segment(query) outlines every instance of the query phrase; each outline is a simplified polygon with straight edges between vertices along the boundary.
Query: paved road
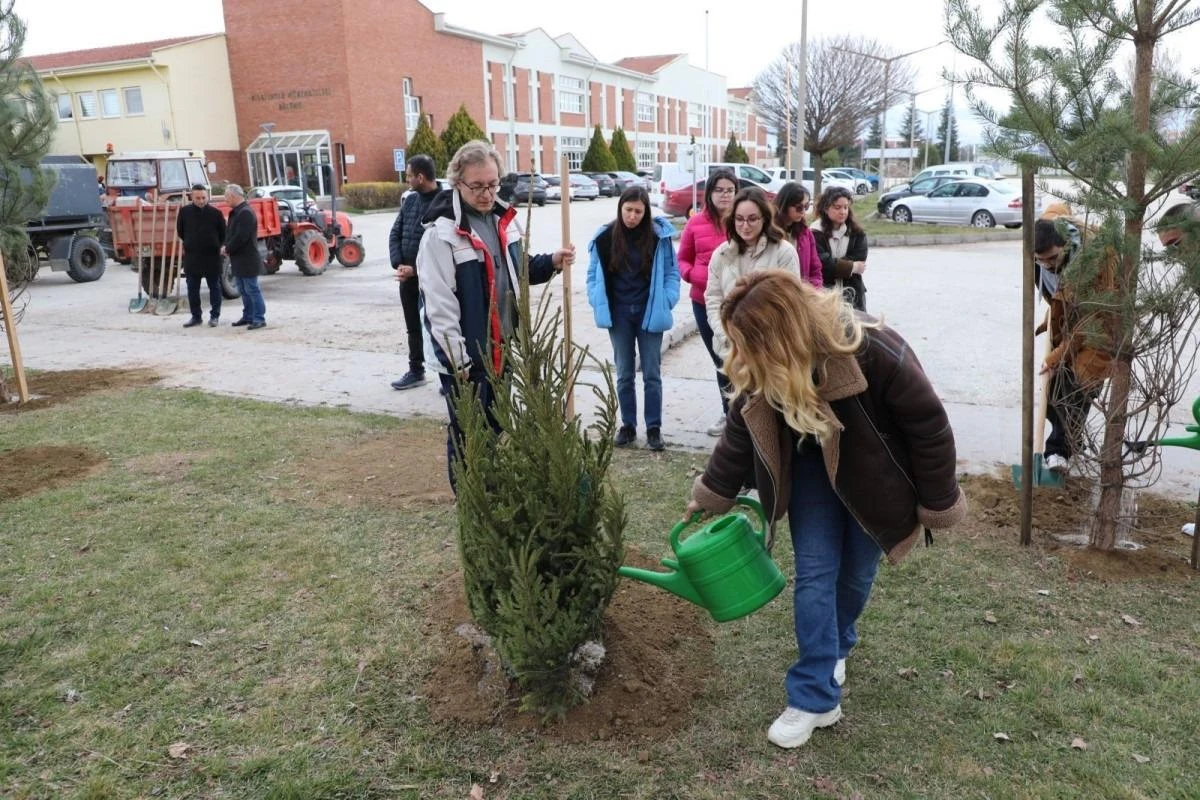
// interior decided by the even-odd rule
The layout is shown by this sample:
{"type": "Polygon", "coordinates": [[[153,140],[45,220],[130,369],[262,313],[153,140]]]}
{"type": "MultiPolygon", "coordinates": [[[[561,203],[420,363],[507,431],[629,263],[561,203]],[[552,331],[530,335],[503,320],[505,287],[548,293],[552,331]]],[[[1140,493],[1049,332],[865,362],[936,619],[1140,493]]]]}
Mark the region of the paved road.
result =
{"type": "MultiPolygon", "coordinates": [[[[224,326],[183,330],[187,311],[168,317],[127,313],[127,300],[136,293],[135,273],[114,263],[99,282],[75,285],[65,274],[44,271],[31,289],[28,310],[19,331],[28,367],[43,369],[139,365],[158,368],[169,386],[194,387],[224,394],[399,415],[444,416],[444,405],[433,385],[398,393],[387,384],[405,370],[407,350],[396,286],[388,265],[386,241],[392,215],[372,214],[355,217],[355,226],[364,236],[368,259],[354,271],[334,265],[321,277],[304,277],[291,265],[262,280],[269,327],[253,333],[227,325],[241,312],[238,300],[224,314],[224,326]]],[[[909,339],[949,409],[965,469],[984,470],[1019,459],[1020,258],[1018,241],[975,244],[884,248],[873,250],[866,275],[869,307],[909,339]]],[[[711,364],[697,336],[689,336],[672,348],[664,361],[664,437],[676,447],[709,448],[714,441],[703,433],[720,409],[711,364]]],[[[586,242],[599,226],[615,217],[615,199],[572,203],[572,232],[581,256],[573,272],[572,309],[576,341],[603,359],[612,353],[606,333],[595,327],[585,296],[586,242]]],[[[1200,482],[1200,452],[1171,449],[1161,490],[1192,499],[1200,482]]],[[[535,251],[552,250],[560,239],[560,208],[554,204],[533,211],[532,238],[535,251]]],[[[692,315],[686,295],[675,310],[678,334],[690,332],[692,315]]],[[[1178,408],[1172,433],[1180,432],[1189,415],[1178,408]]],[[[589,414],[590,392],[579,392],[578,404],[589,414]]],[[[560,281],[549,287],[556,303],[561,297],[560,281]]],[[[1194,381],[1187,398],[1200,394],[1200,381],[1194,381]]]]}

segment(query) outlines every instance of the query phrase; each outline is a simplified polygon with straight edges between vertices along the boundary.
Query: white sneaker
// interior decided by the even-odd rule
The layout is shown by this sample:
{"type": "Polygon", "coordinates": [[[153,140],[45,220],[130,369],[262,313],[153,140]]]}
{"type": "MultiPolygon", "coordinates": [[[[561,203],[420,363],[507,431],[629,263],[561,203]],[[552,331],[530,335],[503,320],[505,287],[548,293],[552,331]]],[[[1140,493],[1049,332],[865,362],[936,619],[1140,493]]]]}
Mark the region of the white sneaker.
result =
{"type": "Polygon", "coordinates": [[[845,684],[846,676],[846,659],[842,658],[837,660],[833,674],[834,681],[838,686],[842,686],[845,684]]]}
{"type": "Polygon", "coordinates": [[[1182,526],[1182,533],[1188,536],[1195,536],[1195,522],[1191,523],[1187,523],[1182,526]]]}
{"type": "Polygon", "coordinates": [[[830,711],[819,714],[788,707],[771,725],[768,732],[768,738],[770,742],[782,748],[788,749],[798,747],[807,742],[815,729],[832,726],[841,719],[842,714],[840,704],[830,711]]]}
{"type": "Polygon", "coordinates": [[[1045,457],[1044,461],[1046,468],[1053,472],[1062,474],[1067,472],[1069,468],[1069,459],[1061,455],[1056,454],[1052,454],[1045,457]]]}
{"type": "Polygon", "coordinates": [[[709,436],[718,437],[722,435],[726,422],[726,417],[723,413],[714,424],[707,429],[707,433],[709,436]]]}

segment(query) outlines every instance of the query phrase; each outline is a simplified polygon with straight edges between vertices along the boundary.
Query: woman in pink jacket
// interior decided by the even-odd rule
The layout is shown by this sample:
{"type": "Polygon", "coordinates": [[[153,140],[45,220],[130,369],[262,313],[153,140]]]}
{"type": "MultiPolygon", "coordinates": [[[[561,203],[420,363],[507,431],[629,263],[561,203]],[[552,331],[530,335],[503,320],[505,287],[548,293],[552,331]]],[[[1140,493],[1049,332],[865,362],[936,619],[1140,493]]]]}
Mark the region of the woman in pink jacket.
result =
{"type": "Polygon", "coordinates": [[[787,233],[796,246],[799,259],[801,276],[804,280],[817,288],[823,288],[823,273],[813,233],[807,225],[807,214],[811,205],[808,191],[799,182],[787,182],[775,197],[775,221],[777,226],[787,233]]]}
{"type": "Polygon", "coordinates": [[[708,321],[704,295],[708,282],[708,267],[713,251],[726,241],[725,218],[731,211],[738,184],[732,172],[724,168],[711,173],[705,185],[703,209],[689,220],[682,233],[677,259],[682,279],[691,285],[690,295],[698,330],[717,370],[717,379],[723,411],[721,417],[707,431],[710,436],[720,436],[723,431],[728,404],[727,391],[730,385],[721,368],[722,362],[713,349],[713,332],[708,321]]]}

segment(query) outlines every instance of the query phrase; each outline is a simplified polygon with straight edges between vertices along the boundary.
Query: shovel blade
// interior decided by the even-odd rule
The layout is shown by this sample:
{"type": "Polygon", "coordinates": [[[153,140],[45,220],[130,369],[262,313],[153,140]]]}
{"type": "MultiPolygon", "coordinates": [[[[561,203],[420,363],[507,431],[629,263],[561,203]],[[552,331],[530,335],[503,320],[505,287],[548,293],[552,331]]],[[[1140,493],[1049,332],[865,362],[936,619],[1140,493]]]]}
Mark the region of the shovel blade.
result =
{"type": "MultiPolygon", "coordinates": [[[[1033,481],[1032,486],[1039,487],[1060,488],[1065,486],[1065,475],[1051,470],[1045,466],[1043,454],[1035,453],[1033,457],[1032,474],[1033,481]]],[[[1022,488],[1023,471],[1021,465],[1011,465],[1012,480],[1015,488],[1022,488]]]]}
{"type": "Polygon", "coordinates": [[[177,309],[178,305],[177,302],[169,298],[164,298],[157,301],[154,311],[155,315],[165,316],[173,314],[177,309]]]}
{"type": "Polygon", "coordinates": [[[134,298],[129,301],[129,313],[138,313],[145,310],[147,303],[147,298],[143,297],[137,297],[139,298],[134,298]]]}

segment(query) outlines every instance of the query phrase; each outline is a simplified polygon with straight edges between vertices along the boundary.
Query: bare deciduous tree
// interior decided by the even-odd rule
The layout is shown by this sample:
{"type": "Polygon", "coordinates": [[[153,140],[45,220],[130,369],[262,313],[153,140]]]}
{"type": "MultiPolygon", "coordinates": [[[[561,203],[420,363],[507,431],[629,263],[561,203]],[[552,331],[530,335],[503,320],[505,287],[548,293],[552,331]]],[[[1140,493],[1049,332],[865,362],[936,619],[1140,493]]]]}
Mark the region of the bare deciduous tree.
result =
{"type": "MultiPolygon", "coordinates": [[[[812,155],[815,187],[819,192],[824,153],[856,142],[867,124],[887,106],[896,103],[912,88],[915,72],[905,61],[893,61],[889,71],[881,60],[894,53],[873,39],[844,35],[814,40],[808,43],[804,124],[804,149],[812,155]]],[[[797,41],[785,47],[777,58],[762,71],[754,81],[756,103],[766,120],[795,142],[798,104],[797,76],[800,68],[800,45],[797,41]]]]}

